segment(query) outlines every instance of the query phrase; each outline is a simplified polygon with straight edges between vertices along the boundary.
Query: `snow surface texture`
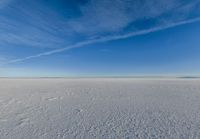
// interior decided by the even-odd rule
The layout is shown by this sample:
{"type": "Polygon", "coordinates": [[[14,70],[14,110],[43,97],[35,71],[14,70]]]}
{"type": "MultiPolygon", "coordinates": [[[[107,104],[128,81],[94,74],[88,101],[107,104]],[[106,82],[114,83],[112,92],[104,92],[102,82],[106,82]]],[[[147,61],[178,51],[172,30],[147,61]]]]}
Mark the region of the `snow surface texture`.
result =
{"type": "Polygon", "coordinates": [[[92,139],[96,138],[103,139],[138,139],[156,139],[160,138],[173,139],[200,139],[200,80],[196,79],[116,79],[111,79],[0,79],[0,139],[75,139],[92,139]]]}

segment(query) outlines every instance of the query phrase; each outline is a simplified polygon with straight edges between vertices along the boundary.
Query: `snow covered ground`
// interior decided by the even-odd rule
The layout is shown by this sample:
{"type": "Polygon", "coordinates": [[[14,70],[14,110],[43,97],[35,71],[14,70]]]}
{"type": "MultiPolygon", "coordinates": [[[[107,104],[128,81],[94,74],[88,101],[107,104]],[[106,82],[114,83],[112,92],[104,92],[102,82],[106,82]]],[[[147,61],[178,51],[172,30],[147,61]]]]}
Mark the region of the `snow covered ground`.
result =
{"type": "Polygon", "coordinates": [[[96,138],[103,139],[124,139],[133,138],[146,139],[150,138],[155,139],[159,138],[174,139],[200,139],[200,80],[196,79],[109,79],[105,79],[100,79],[0,79],[0,139],[70,139],[77,138],[92,139],[96,138]]]}

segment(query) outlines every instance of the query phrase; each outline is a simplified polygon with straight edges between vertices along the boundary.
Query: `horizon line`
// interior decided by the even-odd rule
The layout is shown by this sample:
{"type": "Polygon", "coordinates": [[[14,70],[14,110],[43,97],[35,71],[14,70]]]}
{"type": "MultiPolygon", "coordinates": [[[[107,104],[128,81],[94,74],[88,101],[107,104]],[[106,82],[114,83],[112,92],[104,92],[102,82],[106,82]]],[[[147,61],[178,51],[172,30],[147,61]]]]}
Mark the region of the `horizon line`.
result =
{"type": "Polygon", "coordinates": [[[62,76],[64,77],[60,76],[8,76],[2,77],[4,76],[0,77],[0,79],[1,79],[5,78],[10,79],[14,78],[19,79],[17,78],[22,79],[43,79],[47,78],[47,79],[51,78],[53,79],[57,78],[60,79],[58,78],[65,79],[75,79],[90,78],[175,78],[190,79],[195,79],[199,78],[200,80],[200,75],[198,76],[180,76],[176,75],[178,76],[174,75],[140,75],[142,76],[138,75],[138,76],[136,75],[134,76],[62,76]]]}

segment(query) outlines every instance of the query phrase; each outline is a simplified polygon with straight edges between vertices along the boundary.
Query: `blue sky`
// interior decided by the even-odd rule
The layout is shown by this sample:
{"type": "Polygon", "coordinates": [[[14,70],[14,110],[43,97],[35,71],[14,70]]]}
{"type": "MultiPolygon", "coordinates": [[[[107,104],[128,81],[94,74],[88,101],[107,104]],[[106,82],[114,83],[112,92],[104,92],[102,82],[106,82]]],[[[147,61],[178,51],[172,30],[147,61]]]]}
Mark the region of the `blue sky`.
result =
{"type": "Polygon", "coordinates": [[[187,76],[200,75],[200,1],[198,0],[103,0],[0,0],[0,76],[62,76],[122,76],[165,75],[187,76]]]}

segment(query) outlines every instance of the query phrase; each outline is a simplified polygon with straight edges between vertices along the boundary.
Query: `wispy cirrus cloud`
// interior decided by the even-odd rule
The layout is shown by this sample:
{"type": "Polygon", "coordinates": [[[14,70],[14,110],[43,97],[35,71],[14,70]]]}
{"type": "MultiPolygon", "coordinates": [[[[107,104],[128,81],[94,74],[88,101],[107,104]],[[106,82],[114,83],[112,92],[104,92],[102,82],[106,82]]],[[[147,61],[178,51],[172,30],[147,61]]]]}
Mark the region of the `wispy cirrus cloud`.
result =
{"type": "MultiPolygon", "coordinates": [[[[199,21],[200,11],[200,0],[150,0],[88,0],[68,7],[73,7],[73,10],[65,7],[59,6],[62,5],[61,1],[50,0],[58,5],[54,6],[49,5],[49,3],[45,3],[45,0],[38,1],[24,0],[12,0],[9,7],[0,9],[0,24],[1,28],[0,33],[0,46],[3,47],[11,46],[18,47],[25,47],[23,46],[35,47],[35,49],[46,48],[52,48],[55,50],[48,51],[34,55],[31,55],[24,58],[17,58],[6,63],[14,63],[57,53],[91,44],[130,37],[146,34],[157,31],[180,25],[199,21]]],[[[0,3],[2,5],[6,5],[6,1],[4,0],[0,3]]],[[[70,1],[65,3],[70,6],[70,1]]]]}
{"type": "MultiPolygon", "coordinates": [[[[100,37],[103,35],[112,35],[118,33],[123,33],[127,31],[137,31],[141,29],[145,29],[145,25],[138,28],[137,22],[145,22],[149,25],[149,20],[154,23],[150,27],[155,27],[167,22],[171,23],[186,19],[197,9],[199,9],[200,2],[197,0],[186,1],[180,0],[109,0],[89,0],[82,4],[77,4],[77,8],[75,8],[74,12],[70,13],[68,8],[61,10],[66,12],[66,14],[59,12],[59,8],[64,8],[59,6],[58,9],[52,8],[48,3],[44,3],[44,0],[39,1],[23,0],[2,0],[0,4],[3,5],[9,4],[10,5],[0,11],[0,24],[1,28],[0,33],[0,44],[2,48],[7,45],[14,46],[25,46],[49,48],[55,48],[62,47],[66,45],[72,44],[78,41],[83,41],[89,38],[100,37]]],[[[69,1],[66,5],[70,5],[69,1]]],[[[60,1],[54,2],[59,3],[60,1]]]]}
{"type": "MultiPolygon", "coordinates": [[[[52,11],[47,7],[43,4],[41,4],[37,1],[33,1],[27,0],[24,1],[20,0],[12,0],[6,8],[0,9],[0,28],[1,26],[0,35],[0,45],[1,47],[10,46],[30,47],[47,48],[57,48],[64,45],[72,40],[65,39],[71,35],[70,29],[64,28],[63,27],[64,23],[66,22],[64,18],[52,11]]],[[[4,2],[3,5],[5,5],[4,2]]]]}
{"type": "Polygon", "coordinates": [[[68,24],[77,32],[89,34],[89,35],[109,33],[110,34],[122,31],[128,26],[133,26],[131,27],[137,29],[137,26],[134,25],[135,22],[142,21],[153,20],[157,25],[164,20],[170,22],[175,22],[184,19],[188,18],[193,10],[198,9],[200,2],[195,0],[190,1],[188,2],[180,0],[150,0],[152,1],[146,0],[100,0],[90,0],[89,2],[79,8],[83,16],[70,20],[68,24]]]}
{"type": "Polygon", "coordinates": [[[200,17],[197,18],[188,20],[180,21],[176,23],[166,24],[168,25],[163,26],[159,26],[157,27],[144,30],[141,30],[137,32],[131,32],[126,34],[103,37],[98,39],[89,40],[85,41],[72,45],[67,46],[63,48],[57,49],[50,51],[49,51],[35,55],[27,56],[29,57],[22,58],[11,60],[5,63],[3,63],[3,65],[7,64],[18,63],[16,62],[21,62],[32,59],[37,58],[39,58],[43,56],[46,56],[58,53],[69,50],[76,48],[82,47],[93,44],[116,40],[123,39],[127,38],[132,37],[143,35],[155,32],[167,29],[182,25],[187,24],[198,22],[200,22],[200,17]]]}

